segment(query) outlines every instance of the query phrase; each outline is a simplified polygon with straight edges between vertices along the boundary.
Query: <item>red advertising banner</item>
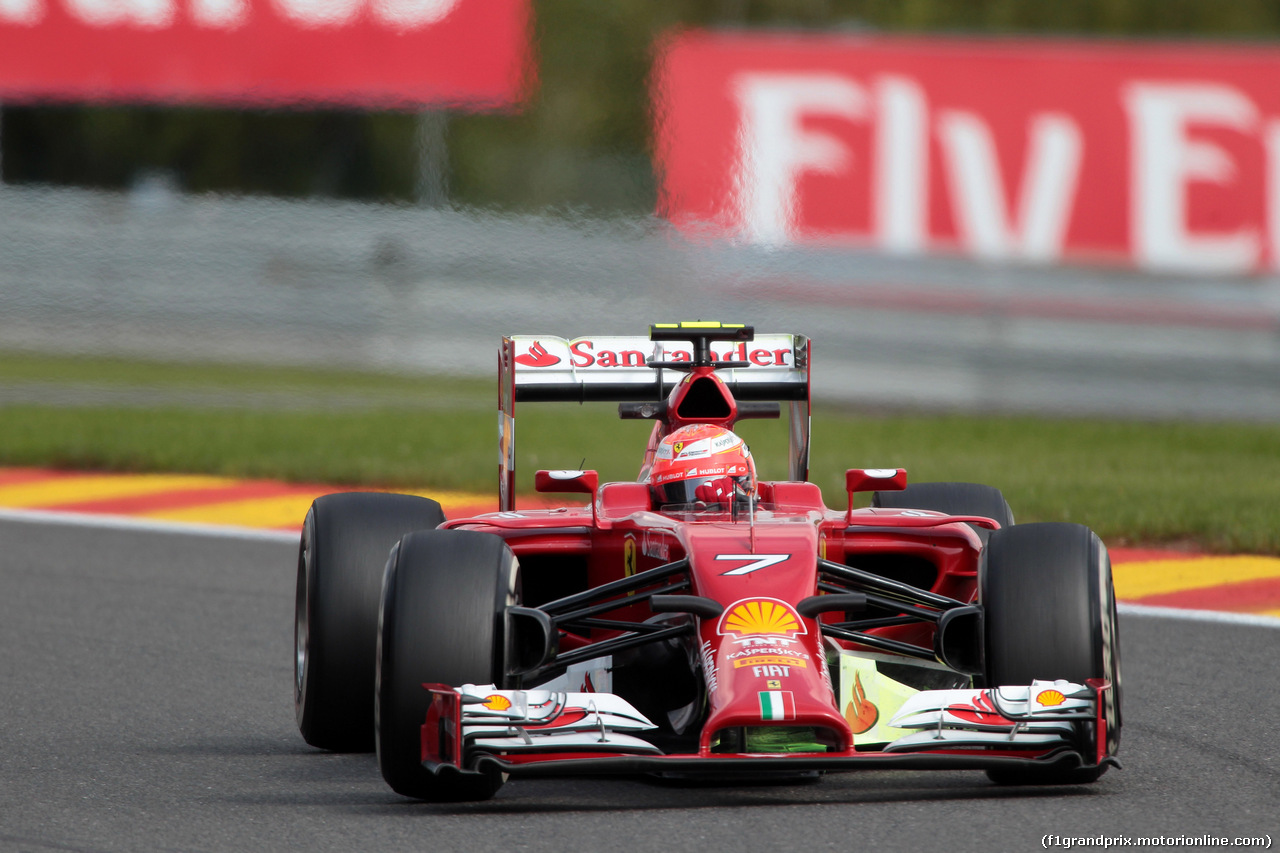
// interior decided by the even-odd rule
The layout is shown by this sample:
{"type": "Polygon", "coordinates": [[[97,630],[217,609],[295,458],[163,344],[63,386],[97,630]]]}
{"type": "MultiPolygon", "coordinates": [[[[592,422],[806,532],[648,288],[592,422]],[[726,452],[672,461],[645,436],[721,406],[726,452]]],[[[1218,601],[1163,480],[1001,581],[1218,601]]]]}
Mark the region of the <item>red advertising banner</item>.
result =
{"type": "Polygon", "coordinates": [[[0,0],[0,102],[109,101],[267,105],[310,103],[371,107],[501,109],[515,106],[532,83],[529,32],[530,0],[0,0]]]}
{"type": "Polygon", "coordinates": [[[722,235],[765,246],[834,242],[905,254],[946,252],[1006,261],[1114,263],[1150,270],[1205,273],[1249,273],[1280,269],[1280,47],[1103,41],[913,38],[834,34],[714,33],[692,31],[669,38],[658,58],[653,92],[661,189],[659,211],[687,233],[722,235]]]}

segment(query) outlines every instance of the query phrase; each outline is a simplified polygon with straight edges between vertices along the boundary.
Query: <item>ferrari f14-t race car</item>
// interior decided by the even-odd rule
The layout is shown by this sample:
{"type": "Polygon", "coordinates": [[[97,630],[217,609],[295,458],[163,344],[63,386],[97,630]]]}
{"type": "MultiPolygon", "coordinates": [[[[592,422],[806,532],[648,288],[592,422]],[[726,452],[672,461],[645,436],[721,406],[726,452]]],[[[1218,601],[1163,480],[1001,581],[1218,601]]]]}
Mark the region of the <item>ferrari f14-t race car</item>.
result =
{"type": "Polygon", "coordinates": [[[499,377],[499,512],[448,521],[435,501],[408,495],[345,493],[318,498],[305,518],[297,571],[295,689],[297,723],[307,743],[329,750],[376,750],[381,773],[395,792],[424,800],[487,799],[510,777],[636,773],[669,777],[758,779],[870,768],[983,769],[995,782],[1071,784],[1095,781],[1115,761],[1121,726],[1118,638],[1109,557],[1100,539],[1084,526],[1062,523],[1018,524],[998,489],[970,483],[907,483],[905,469],[848,469],[846,508],[830,510],[808,475],[810,341],[800,335],[755,335],[750,326],[700,322],[652,326],[649,337],[511,337],[501,342],[499,377]],[[514,446],[517,402],[616,400],[621,417],[655,421],[637,481],[600,483],[595,471],[538,470],[537,491],[585,495],[585,501],[555,509],[516,506],[514,446]],[[732,428],[743,418],[778,418],[785,402],[790,424],[789,480],[758,482],[750,450],[732,428]],[[870,505],[856,508],[855,493],[870,493],[870,505]]]}

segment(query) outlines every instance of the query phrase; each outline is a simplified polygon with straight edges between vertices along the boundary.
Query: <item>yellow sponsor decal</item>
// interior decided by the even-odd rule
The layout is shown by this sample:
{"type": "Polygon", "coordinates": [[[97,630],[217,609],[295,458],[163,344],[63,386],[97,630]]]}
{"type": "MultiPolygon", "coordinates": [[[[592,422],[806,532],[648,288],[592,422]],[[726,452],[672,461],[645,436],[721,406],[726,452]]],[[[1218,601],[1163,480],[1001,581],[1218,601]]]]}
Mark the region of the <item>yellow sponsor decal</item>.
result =
{"type": "Polygon", "coordinates": [[[747,666],[769,665],[771,664],[795,666],[802,668],[807,668],[807,664],[805,660],[799,658],[778,656],[754,656],[752,657],[735,660],[733,663],[734,668],[739,668],[747,666]]]}
{"type": "Polygon", "coordinates": [[[487,697],[483,705],[486,709],[497,711],[504,711],[510,709],[512,704],[506,697],[495,694],[487,697]]]}
{"type": "Polygon", "coordinates": [[[885,724],[916,691],[879,673],[874,661],[843,652],[840,661],[840,708],[854,735],[854,745],[886,743],[911,733],[911,730],[890,727],[885,724]]]}
{"type": "Polygon", "coordinates": [[[683,321],[677,324],[671,323],[658,323],[652,324],[657,328],[703,329],[738,328],[743,328],[745,324],[725,323],[717,321],[683,321]]]}
{"type": "Polygon", "coordinates": [[[633,535],[629,534],[624,539],[623,547],[624,567],[624,577],[630,577],[636,573],[637,565],[637,549],[636,540],[633,535]]]}
{"type": "MultiPolygon", "coordinates": [[[[637,573],[637,543],[635,537],[631,534],[627,534],[623,541],[624,577],[630,577],[637,573]]],[[[628,597],[634,595],[636,591],[632,590],[627,592],[628,597]]]]}
{"type": "Polygon", "coordinates": [[[789,637],[798,633],[802,634],[806,632],[797,615],[790,606],[781,601],[769,599],[747,599],[734,604],[722,618],[719,628],[721,634],[733,634],[737,636],[770,635],[789,637]]]}

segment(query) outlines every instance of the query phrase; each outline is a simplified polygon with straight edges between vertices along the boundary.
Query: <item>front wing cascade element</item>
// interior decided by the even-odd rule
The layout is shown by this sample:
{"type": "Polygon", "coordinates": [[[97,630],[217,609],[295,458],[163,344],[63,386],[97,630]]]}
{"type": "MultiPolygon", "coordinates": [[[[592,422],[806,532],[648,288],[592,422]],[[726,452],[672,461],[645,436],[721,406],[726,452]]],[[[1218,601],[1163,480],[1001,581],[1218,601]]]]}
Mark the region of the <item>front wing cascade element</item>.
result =
{"type": "Polygon", "coordinates": [[[982,690],[943,690],[918,693],[907,700],[889,723],[889,727],[919,730],[884,745],[884,752],[903,752],[955,747],[996,747],[1008,749],[1071,747],[1078,745],[1077,728],[1079,724],[1095,722],[1097,712],[1094,692],[1086,686],[1060,680],[1055,682],[1035,681],[1028,687],[1004,687],[982,690]]]}
{"type": "Polygon", "coordinates": [[[923,691],[908,699],[890,721],[891,727],[915,731],[877,749],[778,754],[665,753],[639,735],[656,727],[620,696],[606,693],[567,693],[545,690],[500,690],[491,685],[424,685],[432,700],[421,731],[422,765],[435,774],[447,769],[474,772],[486,764],[522,776],[560,776],[633,773],[752,773],[766,771],[846,771],[860,769],[985,769],[1034,766],[1061,768],[1119,765],[1105,750],[1104,692],[1112,688],[1107,681],[1091,680],[1085,685],[1060,681],[986,689],[923,691]]]}

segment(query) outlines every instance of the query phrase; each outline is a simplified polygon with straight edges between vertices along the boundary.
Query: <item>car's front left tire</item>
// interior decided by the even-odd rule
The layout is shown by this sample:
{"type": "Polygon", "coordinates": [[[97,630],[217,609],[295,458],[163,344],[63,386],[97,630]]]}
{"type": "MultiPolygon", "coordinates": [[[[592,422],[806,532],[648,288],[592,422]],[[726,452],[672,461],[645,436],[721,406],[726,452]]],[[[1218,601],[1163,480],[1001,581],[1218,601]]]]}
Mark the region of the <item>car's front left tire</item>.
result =
{"type": "Polygon", "coordinates": [[[489,799],[503,783],[502,775],[491,768],[479,773],[447,771],[437,776],[421,766],[422,728],[431,699],[423,684],[436,683],[457,687],[467,683],[504,685],[506,607],[519,602],[519,566],[506,542],[493,534],[472,531],[440,530],[415,533],[404,537],[393,551],[384,576],[378,634],[375,712],[378,764],[385,781],[400,795],[431,801],[461,801],[489,799]]]}

